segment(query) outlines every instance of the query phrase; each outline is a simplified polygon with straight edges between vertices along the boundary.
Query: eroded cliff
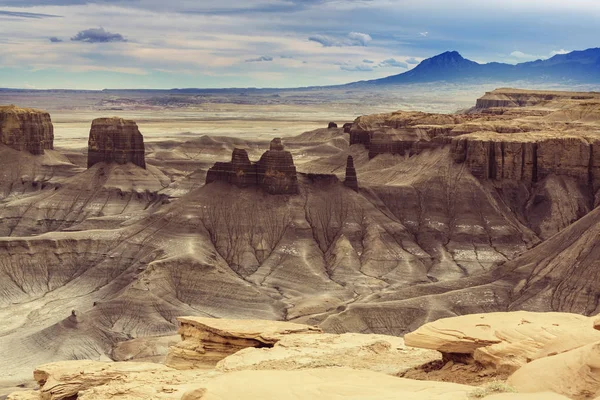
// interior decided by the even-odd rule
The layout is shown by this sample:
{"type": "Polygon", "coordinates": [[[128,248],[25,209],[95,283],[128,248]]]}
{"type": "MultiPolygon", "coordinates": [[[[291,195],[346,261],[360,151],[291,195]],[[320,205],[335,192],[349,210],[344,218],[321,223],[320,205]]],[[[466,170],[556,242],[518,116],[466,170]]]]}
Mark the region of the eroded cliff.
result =
{"type": "Polygon", "coordinates": [[[33,109],[21,108],[12,105],[10,106],[0,106],[0,143],[4,144],[16,150],[23,151],[29,151],[31,154],[38,155],[44,154],[44,150],[49,150],[53,149],[54,132],[50,116],[47,112],[33,109]]]}
{"type": "Polygon", "coordinates": [[[146,168],[145,157],[145,151],[143,137],[134,121],[126,120],[120,118],[114,117],[112,118],[100,118],[93,121],[89,136],[88,147],[88,168],[100,162],[124,164],[130,162],[142,168],[146,168]]]}

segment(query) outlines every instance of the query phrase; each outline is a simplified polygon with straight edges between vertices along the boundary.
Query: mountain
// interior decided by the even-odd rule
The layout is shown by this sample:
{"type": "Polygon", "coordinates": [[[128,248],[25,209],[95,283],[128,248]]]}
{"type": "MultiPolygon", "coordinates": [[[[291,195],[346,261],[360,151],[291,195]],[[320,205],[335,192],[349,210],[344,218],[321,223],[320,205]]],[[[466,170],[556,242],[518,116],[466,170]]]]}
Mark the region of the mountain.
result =
{"type": "Polygon", "coordinates": [[[600,47],[581,51],[576,51],[566,54],[558,54],[549,59],[522,63],[514,65],[494,62],[485,64],[481,64],[464,58],[456,51],[448,51],[423,61],[416,68],[404,73],[374,80],[358,82],[350,85],[363,84],[373,84],[377,85],[417,83],[443,81],[451,82],[460,81],[517,81],[521,80],[545,82],[557,82],[600,83],[600,47]]]}

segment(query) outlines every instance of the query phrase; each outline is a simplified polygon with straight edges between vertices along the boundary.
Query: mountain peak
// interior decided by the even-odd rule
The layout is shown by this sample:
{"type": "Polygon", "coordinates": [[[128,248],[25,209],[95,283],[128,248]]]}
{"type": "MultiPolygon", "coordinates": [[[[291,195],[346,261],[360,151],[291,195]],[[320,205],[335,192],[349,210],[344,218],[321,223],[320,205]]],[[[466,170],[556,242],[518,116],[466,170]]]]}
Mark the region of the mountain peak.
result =
{"type": "Polygon", "coordinates": [[[456,51],[448,51],[422,61],[414,70],[430,71],[433,70],[437,71],[446,70],[460,70],[469,69],[478,64],[462,57],[460,53],[456,51]]]}

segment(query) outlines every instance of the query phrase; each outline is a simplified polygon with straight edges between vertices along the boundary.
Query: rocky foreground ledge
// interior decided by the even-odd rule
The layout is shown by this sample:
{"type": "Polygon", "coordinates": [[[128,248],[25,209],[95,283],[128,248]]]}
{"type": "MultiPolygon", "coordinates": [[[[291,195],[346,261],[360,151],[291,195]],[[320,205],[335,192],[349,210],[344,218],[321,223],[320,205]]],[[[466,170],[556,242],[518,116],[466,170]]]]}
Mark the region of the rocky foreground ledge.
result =
{"type": "Polygon", "coordinates": [[[326,334],[316,327],[285,322],[233,320],[187,317],[179,317],[181,342],[171,348],[167,364],[129,362],[65,361],[42,365],[33,372],[40,390],[17,392],[8,396],[9,400],[183,399],[231,399],[430,399],[467,400],[477,398],[498,399],[593,399],[600,395],[600,330],[594,319],[573,314],[514,312],[470,315],[440,320],[423,326],[403,339],[398,337],[356,334],[326,334]]]}

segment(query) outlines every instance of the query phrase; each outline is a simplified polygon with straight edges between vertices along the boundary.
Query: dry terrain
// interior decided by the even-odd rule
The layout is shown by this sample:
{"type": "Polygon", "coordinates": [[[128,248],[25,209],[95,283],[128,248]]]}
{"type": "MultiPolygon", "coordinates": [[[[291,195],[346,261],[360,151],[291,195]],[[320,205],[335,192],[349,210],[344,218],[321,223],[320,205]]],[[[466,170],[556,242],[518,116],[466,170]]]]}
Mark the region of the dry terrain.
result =
{"type": "MultiPolygon", "coordinates": [[[[257,382],[277,381],[296,394],[293,383],[303,379],[309,397],[325,393],[338,396],[354,381],[353,398],[390,398],[390,390],[410,398],[469,399],[474,386],[501,380],[520,392],[555,392],[546,398],[593,398],[600,395],[595,357],[598,335],[591,317],[600,312],[598,269],[600,214],[600,93],[502,89],[465,101],[466,93],[449,91],[428,112],[404,110],[363,97],[364,105],[343,100],[298,103],[310,94],[270,94],[245,104],[229,95],[193,96],[79,93],[76,107],[60,92],[49,119],[34,109],[0,107],[0,354],[0,396],[22,386],[43,389],[14,395],[12,399],[240,398],[247,391],[258,398],[289,398],[277,390],[268,395],[257,382]],[[118,376],[119,385],[107,383],[118,376]]],[[[27,93],[9,95],[0,91],[0,102],[39,108],[48,99],[27,93]]],[[[497,398],[528,398],[506,393],[497,398]]]]}

